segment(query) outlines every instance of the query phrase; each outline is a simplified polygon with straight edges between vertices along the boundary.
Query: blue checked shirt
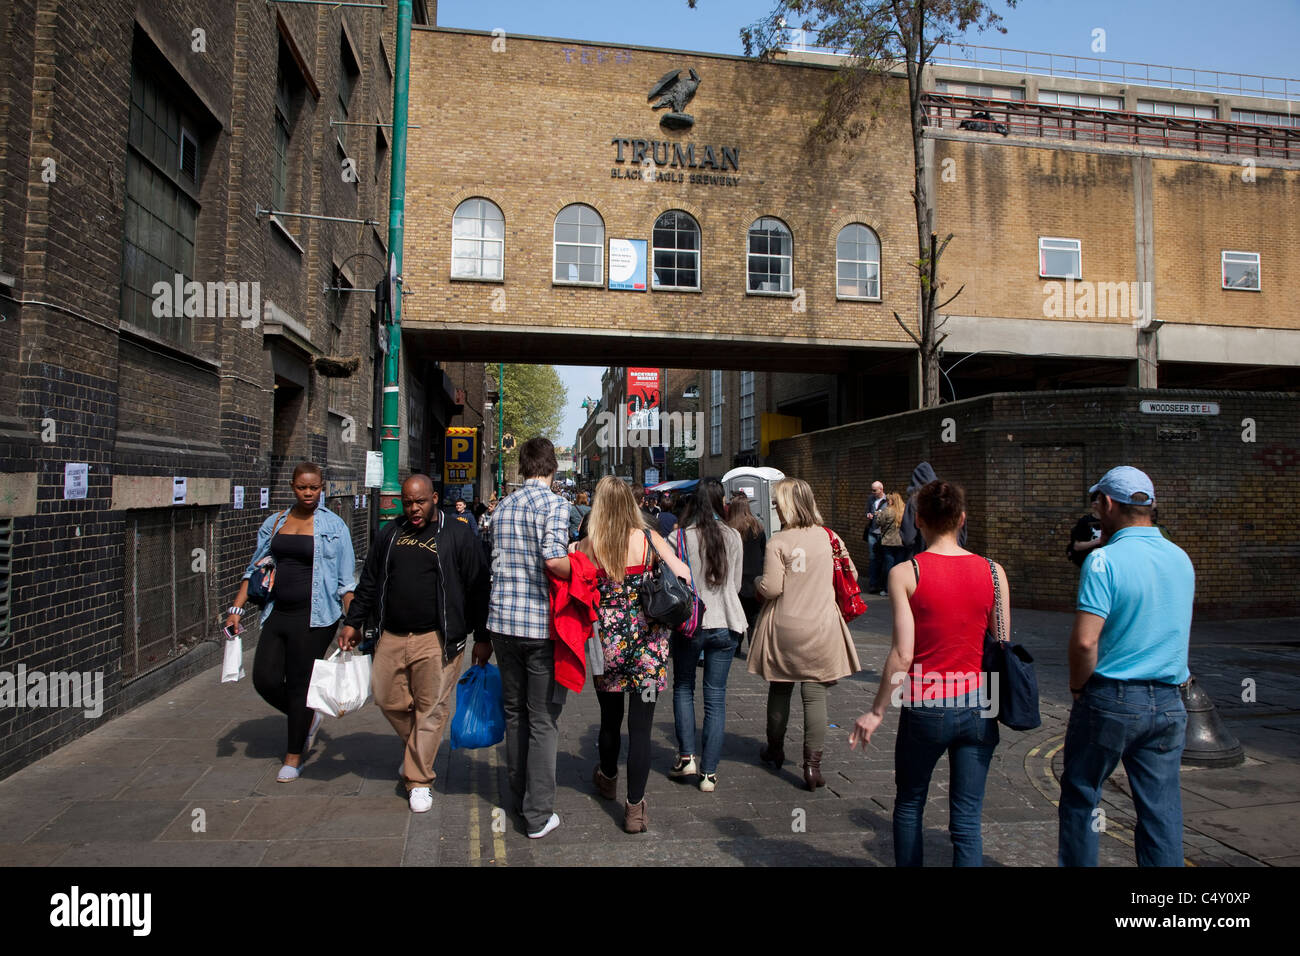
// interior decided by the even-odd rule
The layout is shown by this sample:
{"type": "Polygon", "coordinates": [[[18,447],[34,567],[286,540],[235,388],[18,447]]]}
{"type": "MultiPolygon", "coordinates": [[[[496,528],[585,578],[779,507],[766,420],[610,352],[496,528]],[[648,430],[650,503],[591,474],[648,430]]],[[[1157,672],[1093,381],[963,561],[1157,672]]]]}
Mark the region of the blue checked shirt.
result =
{"type": "Polygon", "coordinates": [[[563,498],[553,493],[545,478],[529,478],[524,486],[503,499],[492,515],[492,571],[491,594],[487,627],[493,634],[533,639],[548,639],[552,636],[548,581],[544,563],[549,559],[566,557],[569,534],[569,507],[563,498]]]}

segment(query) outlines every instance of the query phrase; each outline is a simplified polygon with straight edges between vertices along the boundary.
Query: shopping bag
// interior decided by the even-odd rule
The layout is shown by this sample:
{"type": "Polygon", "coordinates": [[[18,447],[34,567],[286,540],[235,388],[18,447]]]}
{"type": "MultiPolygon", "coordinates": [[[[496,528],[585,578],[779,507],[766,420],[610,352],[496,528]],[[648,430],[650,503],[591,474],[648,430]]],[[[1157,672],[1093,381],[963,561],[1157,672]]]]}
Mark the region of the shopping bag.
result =
{"type": "Polygon", "coordinates": [[[371,683],[371,660],[370,656],[337,650],[329,659],[318,659],[314,663],[306,701],[308,707],[336,718],[360,709],[369,700],[371,683]]]}
{"type": "Polygon", "coordinates": [[[236,636],[226,640],[224,646],[223,666],[221,682],[236,682],[246,675],[242,666],[242,658],[243,650],[241,637],[236,636]]]}
{"type": "Polygon", "coordinates": [[[502,741],[505,735],[505,716],[500,673],[497,667],[489,663],[484,665],[473,665],[458,682],[456,710],[451,729],[451,749],[474,749],[492,746],[502,741]]]}

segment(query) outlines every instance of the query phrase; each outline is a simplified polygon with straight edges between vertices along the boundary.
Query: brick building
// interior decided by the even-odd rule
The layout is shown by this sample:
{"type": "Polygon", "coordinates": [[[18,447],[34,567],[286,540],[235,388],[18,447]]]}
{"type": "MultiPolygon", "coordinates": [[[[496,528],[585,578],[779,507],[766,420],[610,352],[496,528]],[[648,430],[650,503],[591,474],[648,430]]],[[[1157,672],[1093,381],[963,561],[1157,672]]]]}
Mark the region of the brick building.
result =
{"type": "MultiPolygon", "coordinates": [[[[211,4],[176,1],[47,4],[18,0],[0,10],[0,351],[6,356],[0,370],[0,671],[102,673],[104,716],[112,716],[212,663],[220,654],[218,617],[231,600],[264,517],[291,502],[289,472],[303,458],[325,466],[327,505],[350,524],[359,555],[364,553],[375,500],[362,485],[365,449],[376,447],[373,414],[381,374],[371,289],[384,272],[389,170],[388,122],[392,100],[395,11],[271,4],[256,0],[211,4]]],[[[0,706],[0,775],[27,763],[89,728],[82,708],[13,706],[0,706]]],[[[433,431],[455,411],[443,377],[416,345],[405,350],[404,464],[426,466],[433,431]]]]}

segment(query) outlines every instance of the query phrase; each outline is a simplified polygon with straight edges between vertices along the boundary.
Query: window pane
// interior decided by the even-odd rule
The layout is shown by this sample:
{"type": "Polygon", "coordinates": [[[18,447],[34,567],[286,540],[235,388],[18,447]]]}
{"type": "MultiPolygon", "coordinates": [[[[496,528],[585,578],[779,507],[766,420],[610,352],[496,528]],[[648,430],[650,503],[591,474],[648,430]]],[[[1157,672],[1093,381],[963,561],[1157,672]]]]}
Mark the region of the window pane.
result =
{"type": "Polygon", "coordinates": [[[578,241],[579,237],[578,227],[575,225],[557,223],[555,234],[556,243],[563,242],[570,243],[578,241]]]}

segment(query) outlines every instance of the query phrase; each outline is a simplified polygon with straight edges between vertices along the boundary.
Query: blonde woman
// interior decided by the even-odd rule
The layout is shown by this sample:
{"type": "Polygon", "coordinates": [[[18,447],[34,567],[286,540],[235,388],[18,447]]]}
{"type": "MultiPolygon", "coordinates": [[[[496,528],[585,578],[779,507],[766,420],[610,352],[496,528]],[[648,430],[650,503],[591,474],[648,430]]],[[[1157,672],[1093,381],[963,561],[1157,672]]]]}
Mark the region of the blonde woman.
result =
{"type": "Polygon", "coordinates": [[[747,670],[769,681],[767,709],[767,745],[760,752],[760,759],[778,769],[784,761],[784,741],[794,684],[800,684],[804,710],[803,780],[810,791],[825,785],[820,766],[827,725],[827,687],[861,668],[850,634],[837,605],[833,583],[833,555],[831,537],[824,525],[809,484],[801,479],[787,478],[774,485],[774,496],[782,528],[767,543],[762,576],[755,583],[756,592],[766,602],[756,626],[747,670]]]}
{"type": "Polygon", "coordinates": [[[592,676],[601,712],[598,746],[599,761],[592,779],[602,798],[614,799],[623,719],[626,704],[629,742],[627,796],[624,827],[627,833],[646,832],[648,825],[644,793],[650,771],[650,740],[655,701],[666,688],[667,662],[670,652],[669,627],[647,619],[639,601],[639,586],[658,560],[665,562],[673,574],[690,581],[690,569],[676,557],[658,532],[650,530],[629,486],[619,478],[607,476],[599,481],[588,521],[588,534],[575,546],[599,568],[599,629],[604,655],[604,674],[592,676]]]}
{"type": "MultiPolygon", "coordinates": [[[[887,503],[880,513],[879,527],[881,531],[881,545],[885,550],[881,581],[886,582],[893,567],[905,558],[905,552],[900,531],[902,518],[905,510],[905,504],[900,494],[894,491],[887,496],[887,503]]],[[[886,588],[882,587],[877,593],[884,595],[888,593],[886,588]]]]}

